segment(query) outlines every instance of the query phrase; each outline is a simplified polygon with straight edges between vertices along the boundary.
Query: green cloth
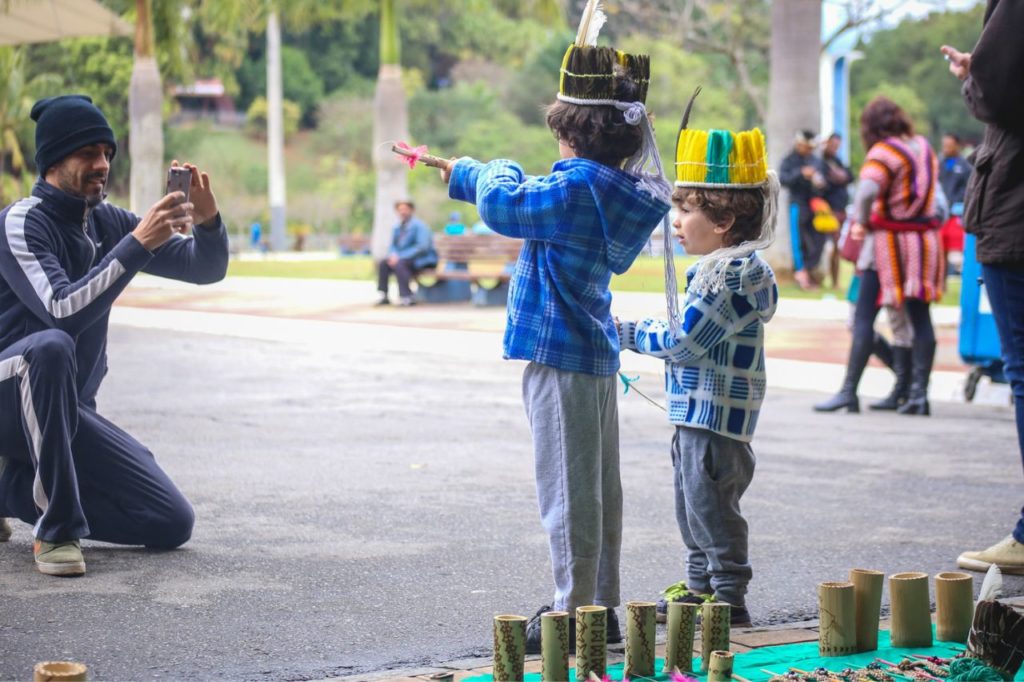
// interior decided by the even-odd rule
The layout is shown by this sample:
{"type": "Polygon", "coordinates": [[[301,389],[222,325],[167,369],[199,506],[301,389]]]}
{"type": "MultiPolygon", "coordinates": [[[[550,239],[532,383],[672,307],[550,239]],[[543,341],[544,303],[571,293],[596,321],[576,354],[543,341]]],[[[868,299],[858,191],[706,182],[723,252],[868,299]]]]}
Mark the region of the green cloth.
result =
{"type": "MultiPolygon", "coordinates": [[[[861,668],[874,661],[876,657],[895,663],[913,654],[950,658],[965,650],[964,645],[940,642],[929,648],[909,649],[892,648],[888,630],[879,633],[879,650],[842,657],[822,658],[818,656],[818,645],[817,641],[761,648],[735,655],[734,674],[753,682],[763,682],[769,679],[769,674],[760,671],[764,669],[781,674],[792,667],[809,671],[822,666],[836,672],[848,667],[861,668]]],[[[622,680],[623,663],[609,666],[608,675],[613,680],[622,680]]],[[[468,678],[464,682],[488,682],[493,679],[489,674],[468,678]]],[[[525,682],[540,682],[540,673],[526,674],[525,682]]],[[[650,678],[634,678],[664,681],[670,681],[669,674],[660,674],[650,678]]],[[[659,658],[654,669],[660,670],[664,662],[659,658]]],[[[1019,672],[1015,679],[1024,681],[1024,672],[1019,672]]],[[[694,658],[694,667],[699,669],[699,658],[694,658]]],[[[989,678],[971,677],[960,679],[981,680],[989,678]]],[[[699,679],[705,679],[700,674],[691,674],[699,679]]],[[[570,670],[570,680],[576,679],[570,670]]]]}

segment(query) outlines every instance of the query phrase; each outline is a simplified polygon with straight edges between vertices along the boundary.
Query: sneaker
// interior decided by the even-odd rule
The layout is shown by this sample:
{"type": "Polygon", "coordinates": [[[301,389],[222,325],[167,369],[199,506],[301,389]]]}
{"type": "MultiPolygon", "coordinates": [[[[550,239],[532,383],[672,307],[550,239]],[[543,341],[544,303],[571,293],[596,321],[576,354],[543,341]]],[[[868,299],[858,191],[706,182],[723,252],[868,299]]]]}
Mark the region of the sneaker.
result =
{"type": "Polygon", "coordinates": [[[730,626],[733,628],[749,628],[753,627],[749,611],[745,606],[732,606],[730,612],[730,626]]]}
{"type": "Polygon", "coordinates": [[[66,576],[83,575],[87,571],[79,540],[54,543],[36,539],[34,545],[34,554],[37,567],[40,572],[47,575],[66,576]]]}
{"type": "Polygon", "coordinates": [[[607,644],[620,644],[623,640],[620,625],[614,608],[608,608],[606,641],[607,644]]]}
{"type": "Polygon", "coordinates": [[[961,568],[969,570],[984,572],[993,564],[997,565],[1003,573],[1018,575],[1024,575],[1024,545],[1016,541],[1011,535],[1000,542],[982,551],[968,551],[961,554],[957,560],[957,565],[961,568]]]}
{"type": "Polygon", "coordinates": [[[399,305],[403,307],[407,307],[414,306],[416,303],[415,299],[411,297],[401,297],[399,301],[399,305]]]}
{"type": "Polygon", "coordinates": [[[662,593],[663,597],[658,600],[656,607],[656,621],[664,624],[667,620],[668,602],[688,603],[700,605],[708,601],[714,601],[713,595],[701,594],[690,592],[685,581],[681,581],[666,588],[662,593]]]}
{"type": "MultiPolygon", "coordinates": [[[[550,605],[544,605],[527,621],[526,632],[526,654],[541,654],[541,616],[553,609],[550,605]]],[[[614,608],[608,608],[606,643],[611,644],[620,644],[623,640],[620,625],[614,608]]],[[[569,617],[569,653],[574,655],[576,643],[576,621],[575,617],[569,617]]]]}
{"type": "Polygon", "coordinates": [[[377,306],[381,306],[390,305],[390,300],[385,292],[380,292],[377,300],[374,305],[377,306]]]}
{"type": "Polygon", "coordinates": [[[12,534],[12,529],[9,523],[6,518],[0,518],[0,542],[7,542],[10,538],[12,534]]]}

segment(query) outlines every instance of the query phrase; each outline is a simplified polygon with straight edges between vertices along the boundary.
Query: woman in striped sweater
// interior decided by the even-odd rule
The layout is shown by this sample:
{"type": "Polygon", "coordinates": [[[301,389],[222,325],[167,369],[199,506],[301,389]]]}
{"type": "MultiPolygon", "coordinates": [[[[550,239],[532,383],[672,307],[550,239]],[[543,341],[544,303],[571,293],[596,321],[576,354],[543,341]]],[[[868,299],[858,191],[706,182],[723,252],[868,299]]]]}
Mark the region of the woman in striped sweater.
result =
{"type": "Polygon", "coordinates": [[[877,97],[868,104],[861,116],[861,135],[867,152],[854,202],[854,224],[851,229],[851,238],[865,240],[857,267],[863,274],[855,313],[853,335],[846,377],[839,393],[827,401],[814,407],[819,411],[833,411],[845,408],[852,412],[858,411],[857,386],[871,353],[874,320],[881,305],[903,310],[913,326],[912,365],[909,398],[898,410],[899,414],[929,415],[927,392],[936,346],[929,305],[942,297],[945,274],[945,262],[939,228],[948,210],[946,200],[937,181],[937,159],[926,138],[915,134],[909,118],[899,106],[885,97],[877,97]]]}

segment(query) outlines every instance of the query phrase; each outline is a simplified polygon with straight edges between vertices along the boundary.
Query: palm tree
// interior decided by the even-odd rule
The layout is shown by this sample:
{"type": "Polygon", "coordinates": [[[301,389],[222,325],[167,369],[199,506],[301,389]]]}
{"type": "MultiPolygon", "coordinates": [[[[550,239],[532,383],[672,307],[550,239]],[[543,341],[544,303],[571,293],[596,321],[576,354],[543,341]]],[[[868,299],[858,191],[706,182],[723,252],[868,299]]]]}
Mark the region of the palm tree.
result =
{"type": "Polygon", "coordinates": [[[283,251],[286,247],[287,225],[284,150],[283,101],[282,67],[281,60],[281,37],[277,11],[272,9],[267,18],[266,29],[267,51],[267,104],[268,183],[270,210],[270,242],[274,251],[283,251]]]}
{"type": "Polygon", "coordinates": [[[374,100],[374,113],[373,158],[377,176],[375,206],[371,245],[374,260],[382,260],[387,252],[390,240],[390,231],[394,216],[393,206],[395,202],[406,197],[408,192],[407,175],[409,169],[401,163],[397,163],[389,148],[388,142],[408,139],[408,113],[400,63],[400,41],[393,0],[381,0],[380,13],[380,64],[374,100]]]}
{"type": "Polygon", "coordinates": [[[134,48],[134,62],[129,91],[129,152],[132,161],[130,175],[130,206],[133,211],[141,215],[163,195],[165,187],[163,180],[164,149],[162,112],[163,108],[163,93],[161,79],[156,59],[152,11],[152,0],[136,0],[136,26],[134,48]]]}
{"type": "MultiPolygon", "coordinates": [[[[822,0],[773,0],[770,58],[771,66],[767,135],[770,164],[776,168],[788,151],[795,132],[802,129],[816,130],[820,123],[819,65],[821,42],[822,0]]],[[[793,263],[789,227],[788,199],[784,195],[781,205],[779,224],[779,237],[766,252],[766,258],[776,271],[791,272],[793,263]]]]}
{"type": "MultiPolygon", "coordinates": [[[[381,260],[387,253],[394,216],[394,203],[408,195],[408,168],[396,160],[390,150],[390,143],[408,139],[408,112],[400,62],[401,42],[394,0],[380,0],[380,64],[374,100],[374,114],[373,157],[376,174],[376,193],[371,245],[372,254],[375,260],[381,260]]],[[[530,15],[544,21],[556,23],[562,19],[562,8],[559,0],[499,0],[499,9],[517,17],[530,15]]],[[[471,11],[484,6],[491,0],[457,0],[459,11],[471,11]]]]}
{"type": "Polygon", "coordinates": [[[39,74],[29,81],[25,81],[25,49],[3,45],[0,49],[0,206],[4,205],[19,192],[20,178],[24,165],[24,155],[20,141],[31,134],[32,125],[29,114],[35,99],[59,93],[63,80],[55,74],[39,74]],[[9,177],[7,163],[8,156],[14,180],[9,177]],[[7,192],[7,186],[12,186],[12,192],[7,192]]]}

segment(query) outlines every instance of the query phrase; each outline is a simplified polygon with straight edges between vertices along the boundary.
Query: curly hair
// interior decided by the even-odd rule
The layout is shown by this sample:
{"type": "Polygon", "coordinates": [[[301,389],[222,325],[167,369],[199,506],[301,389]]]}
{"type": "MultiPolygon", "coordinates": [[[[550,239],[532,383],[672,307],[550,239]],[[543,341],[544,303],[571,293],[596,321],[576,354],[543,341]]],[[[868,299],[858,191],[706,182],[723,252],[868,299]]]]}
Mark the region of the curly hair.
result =
{"type": "Polygon", "coordinates": [[[761,188],[736,188],[718,189],[685,187],[675,189],[672,199],[678,208],[687,203],[701,211],[714,224],[723,224],[733,219],[733,224],[723,237],[723,245],[727,247],[737,246],[744,242],[758,239],[761,235],[765,196],[761,188]]]}
{"type": "MultiPolygon", "coordinates": [[[[622,163],[638,151],[643,143],[643,134],[639,126],[626,124],[623,112],[611,105],[578,105],[558,100],[548,107],[546,112],[547,124],[557,139],[572,148],[576,156],[614,167],[621,167],[622,163]]],[[[639,100],[640,87],[619,64],[614,67],[615,85],[615,99],[625,103],[639,100]]]]}
{"type": "Polygon", "coordinates": [[[913,124],[902,108],[893,101],[883,96],[879,96],[870,101],[861,114],[860,129],[864,149],[868,150],[875,144],[889,137],[909,136],[914,134],[913,124]]]}

